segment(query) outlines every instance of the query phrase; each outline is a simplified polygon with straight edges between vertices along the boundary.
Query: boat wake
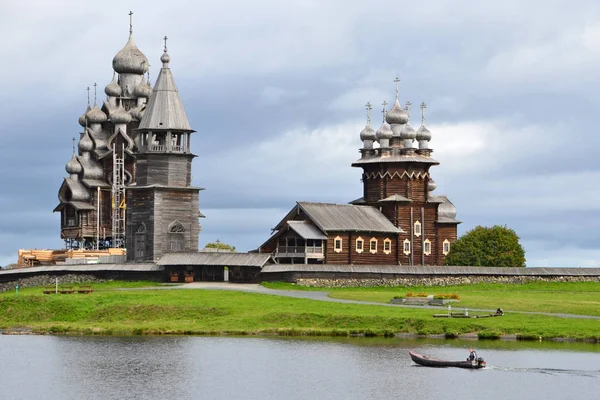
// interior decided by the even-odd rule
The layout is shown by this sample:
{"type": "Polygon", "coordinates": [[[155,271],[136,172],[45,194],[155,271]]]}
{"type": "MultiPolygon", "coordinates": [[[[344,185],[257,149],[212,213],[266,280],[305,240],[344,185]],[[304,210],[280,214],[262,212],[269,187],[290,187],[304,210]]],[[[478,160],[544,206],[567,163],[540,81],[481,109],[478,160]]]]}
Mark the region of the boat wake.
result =
{"type": "Polygon", "coordinates": [[[508,372],[516,372],[535,373],[552,375],[567,376],[578,376],[594,378],[600,378],[600,370],[577,370],[567,369],[545,368],[529,368],[519,367],[497,366],[492,366],[488,365],[486,369],[491,370],[503,371],[508,372]]]}

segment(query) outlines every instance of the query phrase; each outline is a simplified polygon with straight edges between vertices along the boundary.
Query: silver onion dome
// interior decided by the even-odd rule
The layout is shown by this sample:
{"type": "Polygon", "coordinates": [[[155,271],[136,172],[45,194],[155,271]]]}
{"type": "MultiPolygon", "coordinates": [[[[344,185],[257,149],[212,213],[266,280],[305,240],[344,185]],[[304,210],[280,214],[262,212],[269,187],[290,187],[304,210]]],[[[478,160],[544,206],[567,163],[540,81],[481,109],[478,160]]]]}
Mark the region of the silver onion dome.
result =
{"type": "Polygon", "coordinates": [[[113,59],[112,63],[114,71],[118,73],[123,73],[144,74],[148,69],[148,60],[146,57],[136,46],[132,35],[130,35],[129,39],[124,48],[118,52],[116,56],[113,59]]]}
{"type": "Polygon", "coordinates": [[[96,105],[94,105],[94,106],[91,110],[86,113],[87,119],[89,124],[99,123],[103,123],[107,121],[107,115],[96,105]]]}
{"type": "Polygon", "coordinates": [[[454,220],[456,219],[456,215],[457,213],[456,208],[448,199],[443,196],[445,201],[439,204],[438,209],[438,218],[441,220],[445,219],[448,220],[454,220]]]}
{"type": "Polygon", "coordinates": [[[416,132],[416,140],[421,141],[430,141],[432,136],[431,133],[425,125],[421,125],[416,132]]]}
{"type": "Polygon", "coordinates": [[[369,140],[373,141],[377,139],[376,133],[374,129],[372,128],[370,124],[367,124],[364,129],[360,132],[360,138],[362,141],[369,140]]]}
{"type": "Polygon", "coordinates": [[[386,115],[386,119],[387,123],[392,124],[404,124],[408,122],[408,114],[400,105],[397,98],[393,107],[388,111],[386,115]]]}
{"type": "Polygon", "coordinates": [[[81,165],[78,161],[75,155],[74,153],[71,159],[67,164],[65,169],[67,173],[72,175],[75,174],[80,174],[83,170],[82,166],[81,165]]]}
{"type": "Polygon", "coordinates": [[[413,140],[416,138],[416,133],[415,131],[409,123],[407,122],[405,125],[403,130],[402,131],[401,137],[404,139],[413,140]]]}
{"type": "Polygon", "coordinates": [[[127,124],[132,121],[132,117],[121,105],[120,107],[116,109],[110,114],[110,118],[113,124],[117,125],[120,124],[127,124]]]}
{"type": "Polygon", "coordinates": [[[384,122],[377,131],[376,134],[377,139],[382,140],[380,139],[385,139],[389,140],[393,137],[393,133],[389,125],[384,122]]]}
{"type": "Polygon", "coordinates": [[[88,106],[85,112],[79,117],[78,122],[82,127],[85,127],[87,123],[87,114],[91,109],[89,105],[88,106]]]}
{"type": "Polygon", "coordinates": [[[432,179],[429,179],[427,185],[427,190],[430,192],[434,191],[437,187],[437,183],[432,179]]]}
{"type": "Polygon", "coordinates": [[[170,61],[170,57],[167,52],[166,49],[163,54],[161,56],[160,60],[163,64],[163,68],[164,66],[165,68],[170,61]]]}
{"type": "Polygon", "coordinates": [[[87,129],[85,133],[83,136],[80,140],[78,146],[79,151],[83,153],[84,152],[89,152],[93,151],[94,147],[94,144],[87,131],[87,129]]]}
{"type": "Polygon", "coordinates": [[[153,90],[149,83],[145,83],[143,80],[141,83],[135,86],[134,91],[133,93],[134,97],[140,97],[149,98],[151,95],[153,90]]]}
{"type": "Polygon", "coordinates": [[[129,112],[132,117],[133,118],[138,120],[141,121],[141,118],[142,120],[144,114],[144,110],[141,109],[144,107],[138,107],[131,109],[129,112]]]}
{"type": "Polygon", "coordinates": [[[117,75],[113,74],[113,78],[111,82],[105,87],[105,93],[107,96],[116,97],[120,97],[122,93],[122,90],[120,86],[117,81],[116,76],[117,75]]]}

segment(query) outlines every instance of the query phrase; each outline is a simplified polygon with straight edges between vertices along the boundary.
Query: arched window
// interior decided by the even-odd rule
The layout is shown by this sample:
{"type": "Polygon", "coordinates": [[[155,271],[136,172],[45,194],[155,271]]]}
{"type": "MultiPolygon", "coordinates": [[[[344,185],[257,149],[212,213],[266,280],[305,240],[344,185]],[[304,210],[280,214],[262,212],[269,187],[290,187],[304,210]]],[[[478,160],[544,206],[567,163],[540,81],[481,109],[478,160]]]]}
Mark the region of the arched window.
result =
{"type": "Polygon", "coordinates": [[[169,227],[169,250],[173,252],[183,252],[185,247],[184,244],[184,240],[185,228],[181,222],[175,220],[169,227]]]}
{"type": "Polygon", "coordinates": [[[142,221],[138,227],[135,234],[135,259],[144,259],[146,251],[146,226],[142,221]]]}

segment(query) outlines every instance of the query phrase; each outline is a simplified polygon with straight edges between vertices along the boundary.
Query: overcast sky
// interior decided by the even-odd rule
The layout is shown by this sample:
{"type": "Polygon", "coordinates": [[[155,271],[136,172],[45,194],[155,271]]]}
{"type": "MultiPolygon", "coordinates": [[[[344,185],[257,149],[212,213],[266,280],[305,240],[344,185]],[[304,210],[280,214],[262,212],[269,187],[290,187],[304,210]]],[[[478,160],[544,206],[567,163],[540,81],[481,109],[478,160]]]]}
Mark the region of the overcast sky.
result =
{"type": "MultiPolygon", "coordinates": [[[[400,102],[428,103],[427,122],[432,134],[433,157],[442,163],[430,170],[438,185],[435,194],[448,196],[458,209],[459,235],[478,225],[504,224],[517,231],[525,248],[528,266],[600,266],[600,170],[597,154],[600,143],[598,120],[600,101],[600,3],[593,0],[416,1],[312,0],[127,1],[3,0],[0,5],[0,37],[4,38],[0,59],[0,266],[16,261],[18,248],[61,248],[59,214],[52,212],[72,149],[71,139],[82,130],[76,121],[86,108],[86,86],[99,83],[99,100],[104,100],[103,90],[112,78],[112,59],[128,40],[129,10],[134,11],[134,38],[150,61],[151,79],[157,76],[164,34],[169,37],[170,64],[195,135],[192,140],[194,185],[206,188],[201,194],[201,245],[218,239],[245,251],[255,248],[268,238],[271,229],[299,201],[347,202],[362,196],[361,170],[349,166],[358,156],[359,134],[366,122],[364,103],[374,103],[374,128],[381,122],[380,103],[395,99],[394,76],[400,76],[400,102]]],[[[419,126],[418,107],[414,107],[413,128],[419,126]]]]}

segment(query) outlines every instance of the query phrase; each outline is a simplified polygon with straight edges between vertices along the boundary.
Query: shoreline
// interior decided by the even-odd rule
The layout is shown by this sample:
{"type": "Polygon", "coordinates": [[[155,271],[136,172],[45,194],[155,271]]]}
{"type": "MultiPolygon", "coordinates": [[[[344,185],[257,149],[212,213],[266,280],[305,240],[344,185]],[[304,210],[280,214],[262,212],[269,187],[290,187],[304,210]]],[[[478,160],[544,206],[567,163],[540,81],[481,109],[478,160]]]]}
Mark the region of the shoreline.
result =
{"type": "Polygon", "coordinates": [[[589,343],[593,344],[600,343],[599,339],[589,338],[554,337],[549,338],[537,337],[526,337],[515,334],[500,335],[496,337],[481,337],[476,332],[456,335],[436,334],[399,333],[382,335],[367,331],[363,332],[352,333],[341,330],[330,331],[316,330],[302,330],[283,328],[273,330],[256,332],[234,331],[221,332],[213,331],[200,332],[167,330],[155,332],[124,331],[104,330],[99,329],[71,330],[59,332],[47,331],[38,331],[32,328],[21,327],[0,329],[0,336],[43,336],[47,335],[60,336],[151,336],[155,337],[168,336],[229,337],[325,337],[339,337],[364,338],[415,339],[457,340],[523,342],[533,342],[537,341],[573,343],[589,343]]]}

